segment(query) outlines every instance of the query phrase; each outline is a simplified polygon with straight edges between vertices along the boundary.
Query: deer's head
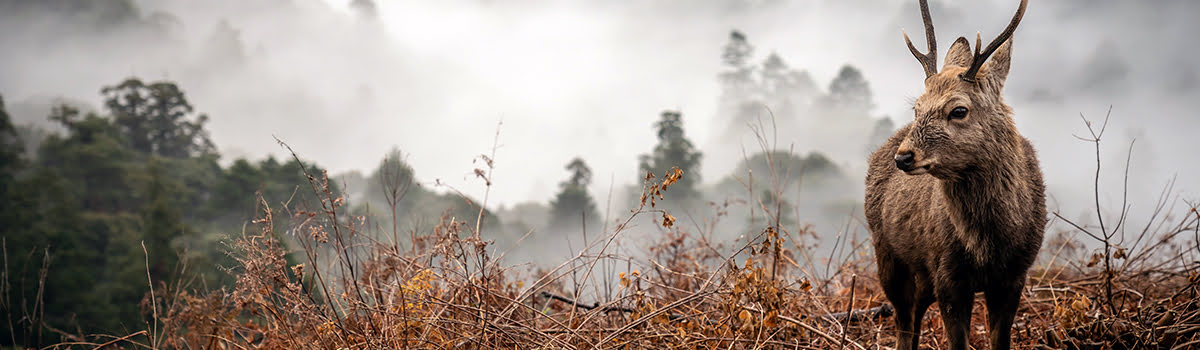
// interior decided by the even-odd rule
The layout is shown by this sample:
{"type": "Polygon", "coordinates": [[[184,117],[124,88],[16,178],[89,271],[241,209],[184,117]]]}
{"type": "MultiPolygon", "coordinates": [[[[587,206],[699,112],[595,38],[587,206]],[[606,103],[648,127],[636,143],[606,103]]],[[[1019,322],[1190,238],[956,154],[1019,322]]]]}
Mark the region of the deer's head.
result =
{"type": "Polygon", "coordinates": [[[1012,36],[1025,11],[1027,0],[1023,0],[1007,28],[981,52],[981,41],[978,34],[974,51],[966,37],[959,37],[951,46],[945,58],[944,67],[938,72],[935,35],[926,0],[920,2],[929,49],[928,54],[922,54],[915,48],[905,33],[904,38],[910,50],[922,65],[926,73],[925,90],[913,106],[915,119],[895,154],[896,166],[907,174],[916,175],[928,173],[937,178],[952,179],[989,162],[1014,161],[1019,158],[1008,153],[1017,152],[1011,141],[1017,135],[1010,108],[1004,104],[1001,94],[1010,66],[1012,36]]]}

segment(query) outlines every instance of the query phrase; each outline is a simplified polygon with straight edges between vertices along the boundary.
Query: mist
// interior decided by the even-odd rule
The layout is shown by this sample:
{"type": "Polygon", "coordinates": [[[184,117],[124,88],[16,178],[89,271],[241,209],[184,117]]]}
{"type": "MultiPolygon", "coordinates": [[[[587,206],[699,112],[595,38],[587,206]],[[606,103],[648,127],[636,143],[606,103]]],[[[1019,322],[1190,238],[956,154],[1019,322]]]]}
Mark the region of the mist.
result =
{"type": "MultiPolygon", "coordinates": [[[[832,1],[610,1],[589,3],[462,1],[409,2],[381,1],[367,8],[343,0],[205,1],[135,1],[142,18],[101,32],[84,30],[83,19],[64,19],[52,13],[0,13],[0,86],[18,123],[50,126],[45,117],[52,100],[66,100],[100,108],[99,88],[130,76],[178,81],[198,110],[210,116],[208,127],[225,163],[239,157],[286,156],[275,137],[333,173],[370,172],[393,146],[403,151],[421,184],[438,192],[459,191],[494,208],[512,208],[522,203],[549,201],[566,175],[562,166],[576,155],[587,160],[595,177],[588,188],[604,212],[624,214],[632,204],[624,189],[639,186],[637,157],[655,147],[654,124],[662,110],[680,110],[688,136],[705,155],[700,172],[707,187],[733,172],[745,154],[761,151],[749,124],[731,140],[728,117],[719,114],[721,51],[731,30],[743,32],[754,46],[754,63],[776,52],[790,67],[807,72],[823,92],[845,64],[858,68],[869,83],[874,105],[869,114],[901,126],[912,120],[911,103],[923,90],[921,68],[905,47],[899,29],[908,29],[918,47],[924,46],[916,1],[876,0],[832,1]],[[492,187],[475,177],[479,156],[495,150],[492,187]]],[[[1073,0],[1033,2],[1014,38],[1013,68],[1004,92],[1020,130],[1037,147],[1047,184],[1050,210],[1075,218],[1094,210],[1092,180],[1096,163],[1094,145],[1074,138],[1088,134],[1080,115],[1098,123],[1112,110],[1102,146],[1101,207],[1107,212],[1120,209],[1125,159],[1134,139],[1127,187],[1134,218],[1144,216],[1169,179],[1200,179],[1195,102],[1200,95],[1200,68],[1191,36],[1200,26],[1193,18],[1200,5],[1192,0],[1143,2],[1073,0]]],[[[817,126],[812,123],[772,130],[769,136],[777,148],[829,154],[860,192],[867,154],[863,142],[838,143],[841,138],[819,138],[830,130],[860,130],[865,141],[871,124],[817,126]]],[[[1015,1],[941,1],[930,4],[941,47],[979,30],[986,41],[1004,27],[1016,6],[1015,1]]],[[[819,224],[817,231],[834,231],[847,217],[799,217],[819,224]]],[[[1196,184],[1180,180],[1170,193],[1194,199],[1200,192],[1196,184]]]]}

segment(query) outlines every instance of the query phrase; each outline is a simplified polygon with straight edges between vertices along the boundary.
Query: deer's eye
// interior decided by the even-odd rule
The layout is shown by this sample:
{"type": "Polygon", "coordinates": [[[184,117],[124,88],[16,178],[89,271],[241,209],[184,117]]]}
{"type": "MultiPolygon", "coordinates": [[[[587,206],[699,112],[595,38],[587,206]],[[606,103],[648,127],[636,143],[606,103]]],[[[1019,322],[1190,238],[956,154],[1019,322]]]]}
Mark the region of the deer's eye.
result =
{"type": "Polygon", "coordinates": [[[950,120],[961,119],[965,118],[968,112],[967,108],[963,107],[956,107],[949,113],[948,117],[950,120]]]}

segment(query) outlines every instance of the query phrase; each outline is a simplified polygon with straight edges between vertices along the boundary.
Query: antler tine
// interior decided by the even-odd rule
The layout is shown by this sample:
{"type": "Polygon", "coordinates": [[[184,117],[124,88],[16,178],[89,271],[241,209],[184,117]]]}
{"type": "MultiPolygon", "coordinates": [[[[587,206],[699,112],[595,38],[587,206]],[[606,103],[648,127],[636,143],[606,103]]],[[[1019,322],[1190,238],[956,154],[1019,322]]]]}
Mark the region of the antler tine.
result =
{"type": "Polygon", "coordinates": [[[931,17],[929,13],[928,5],[926,0],[920,0],[920,7],[923,19],[929,52],[925,54],[920,53],[912,43],[906,32],[902,28],[902,33],[909,49],[916,59],[921,63],[926,74],[926,78],[933,76],[937,73],[937,65],[936,42],[935,33],[931,17]]]}
{"type": "Polygon", "coordinates": [[[965,81],[974,82],[977,74],[979,70],[991,54],[1001,45],[1012,36],[1020,22],[1026,9],[1028,0],[1022,0],[1017,10],[1006,29],[993,40],[981,54],[979,51],[979,34],[977,34],[976,52],[971,67],[959,77],[965,81]]]}

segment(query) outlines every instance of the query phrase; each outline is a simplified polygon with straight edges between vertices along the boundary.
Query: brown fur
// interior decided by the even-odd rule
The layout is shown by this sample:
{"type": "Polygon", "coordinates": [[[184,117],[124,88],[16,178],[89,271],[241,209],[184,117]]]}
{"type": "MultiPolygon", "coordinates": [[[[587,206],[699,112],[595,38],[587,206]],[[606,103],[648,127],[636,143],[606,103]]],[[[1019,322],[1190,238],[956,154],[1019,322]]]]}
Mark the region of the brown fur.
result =
{"type": "Polygon", "coordinates": [[[965,349],[975,291],[985,293],[991,349],[1009,350],[1011,327],[1028,270],[1041,247],[1046,217],[1043,178],[1032,145],[1017,132],[1010,109],[1000,96],[1010,65],[1012,39],[1006,41],[981,68],[975,82],[968,82],[958,77],[973,62],[969,42],[961,37],[950,47],[943,70],[925,80],[925,92],[913,105],[915,120],[902,128],[870,157],[866,186],[865,212],[875,249],[879,276],[887,296],[896,308],[898,350],[916,349],[923,315],[933,301],[938,301],[951,349],[965,349]],[[915,163],[911,176],[899,170],[894,157],[901,152],[913,152],[915,163]],[[947,117],[956,106],[969,109],[966,118],[951,120],[947,117]]]}

